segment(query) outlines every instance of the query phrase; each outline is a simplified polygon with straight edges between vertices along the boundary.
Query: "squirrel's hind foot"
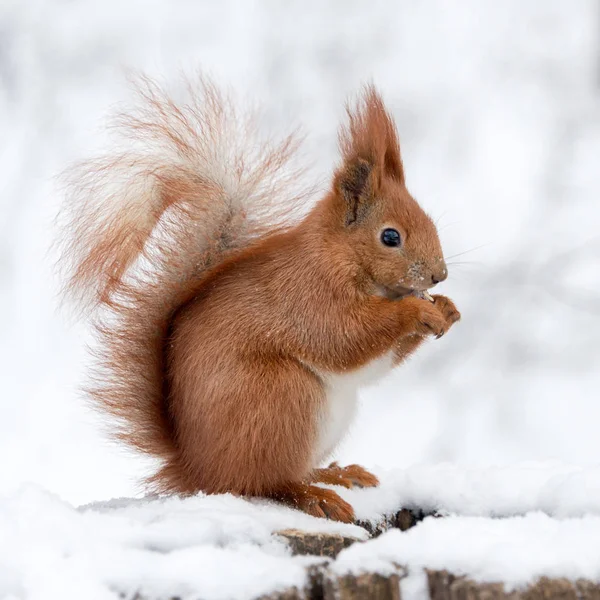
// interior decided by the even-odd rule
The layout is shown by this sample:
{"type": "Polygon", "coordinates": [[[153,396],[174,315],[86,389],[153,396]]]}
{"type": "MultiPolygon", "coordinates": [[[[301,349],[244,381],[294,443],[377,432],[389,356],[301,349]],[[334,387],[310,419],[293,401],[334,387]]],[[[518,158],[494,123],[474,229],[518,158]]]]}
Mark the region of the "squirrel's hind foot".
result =
{"type": "Polygon", "coordinates": [[[331,485],[339,485],[347,488],[360,487],[375,487],[379,485],[379,481],[377,477],[361,466],[356,464],[340,467],[337,462],[333,462],[328,467],[317,469],[312,473],[311,480],[315,482],[323,483],[331,485]]]}
{"type": "Polygon", "coordinates": [[[291,483],[276,492],[269,494],[272,499],[285,503],[299,510],[316,517],[326,518],[347,523],[353,523],[355,520],[354,511],[351,505],[342,499],[336,492],[306,483],[291,483]]]}

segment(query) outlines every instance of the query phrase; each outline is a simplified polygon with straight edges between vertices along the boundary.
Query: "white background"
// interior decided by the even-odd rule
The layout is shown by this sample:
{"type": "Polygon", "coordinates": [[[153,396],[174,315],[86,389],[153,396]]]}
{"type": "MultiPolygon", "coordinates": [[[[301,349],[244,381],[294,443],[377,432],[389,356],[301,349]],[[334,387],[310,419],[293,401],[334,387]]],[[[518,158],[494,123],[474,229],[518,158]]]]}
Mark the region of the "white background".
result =
{"type": "Polygon", "coordinates": [[[447,257],[451,255],[450,277],[440,290],[455,299],[464,319],[445,339],[430,342],[415,359],[365,396],[353,433],[340,451],[340,459],[387,467],[447,461],[483,466],[546,459],[593,465],[599,457],[600,265],[600,4],[592,0],[420,1],[297,0],[252,2],[180,0],[3,0],[0,4],[0,310],[0,494],[10,492],[32,480],[74,504],[140,492],[135,483],[147,464],[108,443],[98,416],[88,410],[77,390],[85,377],[87,328],[58,312],[57,289],[48,252],[54,233],[52,221],[62,197],[55,178],[69,163],[92,153],[103,142],[102,121],[112,106],[131,97],[126,80],[127,69],[142,70],[176,84],[180,72],[203,68],[244,96],[264,106],[267,122],[276,129],[300,124],[308,135],[306,155],[324,186],[336,160],[336,130],[346,99],[371,79],[380,88],[399,126],[409,189],[438,222],[447,257]]]}

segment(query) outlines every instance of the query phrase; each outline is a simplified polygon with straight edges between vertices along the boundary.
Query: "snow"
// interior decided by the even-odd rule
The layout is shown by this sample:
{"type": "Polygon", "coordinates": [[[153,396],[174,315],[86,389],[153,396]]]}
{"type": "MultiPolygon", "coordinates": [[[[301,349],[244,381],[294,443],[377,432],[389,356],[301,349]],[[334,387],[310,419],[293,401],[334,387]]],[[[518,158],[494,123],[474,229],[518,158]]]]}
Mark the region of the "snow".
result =
{"type": "Polygon", "coordinates": [[[353,504],[358,520],[378,520],[384,515],[389,515],[401,508],[416,508],[428,512],[450,513],[467,516],[508,517],[538,510],[559,518],[583,516],[590,513],[600,514],[600,467],[584,467],[560,463],[524,463],[510,466],[466,468],[448,464],[414,466],[406,469],[393,471],[375,470],[381,481],[381,485],[378,489],[352,490],[337,490],[342,496],[353,504]]]}
{"type": "MultiPolygon", "coordinates": [[[[291,556],[284,542],[271,534],[284,529],[339,533],[367,541],[368,535],[361,527],[314,518],[292,509],[263,500],[249,501],[229,495],[169,498],[121,499],[75,507],[37,486],[28,485],[0,501],[0,598],[92,598],[115,598],[119,592],[131,598],[137,592],[149,598],[174,597],[200,597],[206,600],[243,599],[306,584],[306,565],[323,559],[291,556]]],[[[349,490],[334,488],[355,507],[359,518],[375,522],[401,508],[414,506],[444,514],[443,518],[429,517],[405,533],[394,530],[343,551],[330,567],[335,574],[365,571],[393,573],[395,563],[409,567],[409,579],[401,585],[417,599],[423,584],[422,568],[443,569],[481,581],[504,581],[508,587],[529,584],[539,576],[600,579],[600,469],[540,464],[510,468],[461,469],[455,466],[420,467],[380,473],[382,484],[378,489],[349,490]]]]}
{"type": "Polygon", "coordinates": [[[341,552],[331,569],[337,574],[368,572],[393,573],[396,565],[408,566],[408,579],[402,583],[405,598],[423,598],[423,569],[446,570],[457,576],[464,575],[477,582],[503,582],[507,591],[533,583],[540,577],[600,580],[600,549],[597,542],[600,531],[600,516],[589,516],[560,520],[539,512],[532,512],[523,516],[498,519],[479,517],[451,516],[443,518],[429,517],[408,531],[391,530],[364,544],[356,544],[341,552]]]}
{"type": "Polygon", "coordinates": [[[76,508],[36,486],[27,486],[0,501],[0,598],[55,599],[88,598],[92,600],[117,597],[119,592],[131,597],[137,592],[150,598],[171,597],[200,597],[207,600],[230,600],[251,598],[276,590],[305,585],[305,566],[314,560],[306,557],[291,557],[283,541],[271,535],[275,531],[291,528],[347,534],[364,540],[368,534],[361,528],[314,518],[299,512],[263,501],[249,502],[229,495],[196,497],[183,499],[118,500],[76,508]]]}
{"type": "Polygon", "coordinates": [[[422,465],[403,470],[378,472],[382,483],[380,488],[356,491],[338,490],[355,507],[357,518],[376,522],[385,514],[392,514],[401,507],[411,507],[438,513],[444,518],[428,517],[405,533],[392,530],[365,544],[357,544],[341,553],[332,567],[333,572],[340,575],[350,572],[376,572],[387,574],[395,571],[395,564],[408,567],[409,577],[402,582],[403,598],[424,598],[424,582],[423,569],[444,570],[482,582],[502,582],[510,589],[532,583],[541,576],[575,579],[582,578],[600,582],[600,550],[596,544],[600,533],[600,468],[554,463],[532,463],[519,465],[468,469],[454,465],[422,465]]]}

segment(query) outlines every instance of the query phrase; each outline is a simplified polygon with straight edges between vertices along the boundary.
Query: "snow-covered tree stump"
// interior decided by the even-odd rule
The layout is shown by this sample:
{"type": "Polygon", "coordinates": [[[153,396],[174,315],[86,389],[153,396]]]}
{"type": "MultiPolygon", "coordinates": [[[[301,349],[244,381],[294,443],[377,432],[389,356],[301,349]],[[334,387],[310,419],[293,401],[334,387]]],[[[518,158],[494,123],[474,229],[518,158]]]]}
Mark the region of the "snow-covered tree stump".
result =
{"type": "Polygon", "coordinates": [[[484,583],[476,582],[464,577],[456,577],[446,571],[427,571],[429,594],[431,600],[573,600],[600,600],[600,585],[586,580],[571,581],[563,578],[541,578],[535,583],[521,590],[506,591],[503,583],[484,583]]]}
{"type": "MultiPolygon", "coordinates": [[[[341,551],[356,543],[364,543],[361,539],[337,534],[305,532],[296,529],[279,531],[276,535],[287,542],[293,555],[321,556],[325,560],[308,568],[309,582],[304,590],[293,589],[264,596],[261,600],[402,600],[401,581],[407,571],[399,565],[396,572],[386,575],[375,573],[345,574],[341,576],[335,573],[335,559],[341,551]]],[[[585,580],[571,581],[567,579],[543,577],[525,588],[516,590],[506,590],[503,582],[482,583],[441,570],[426,570],[429,600],[600,600],[600,584],[585,580]]],[[[428,515],[421,512],[404,509],[377,523],[359,523],[374,537],[391,528],[407,530],[428,515]]]]}

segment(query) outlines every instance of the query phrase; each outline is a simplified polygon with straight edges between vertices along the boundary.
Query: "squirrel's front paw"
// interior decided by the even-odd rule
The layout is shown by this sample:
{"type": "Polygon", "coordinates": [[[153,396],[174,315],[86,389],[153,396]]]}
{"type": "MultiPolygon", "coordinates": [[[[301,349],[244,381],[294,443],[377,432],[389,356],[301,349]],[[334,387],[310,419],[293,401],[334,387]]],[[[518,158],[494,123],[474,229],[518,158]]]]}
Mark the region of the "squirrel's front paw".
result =
{"type": "Polygon", "coordinates": [[[430,300],[420,299],[416,303],[416,312],[414,326],[415,333],[422,336],[433,335],[437,338],[441,337],[447,331],[448,327],[445,317],[441,311],[430,300]]]}
{"type": "Polygon", "coordinates": [[[453,324],[460,320],[461,316],[460,313],[452,301],[448,298],[442,295],[433,295],[433,306],[441,313],[445,320],[446,324],[445,330],[442,334],[449,330],[453,324]]]}

